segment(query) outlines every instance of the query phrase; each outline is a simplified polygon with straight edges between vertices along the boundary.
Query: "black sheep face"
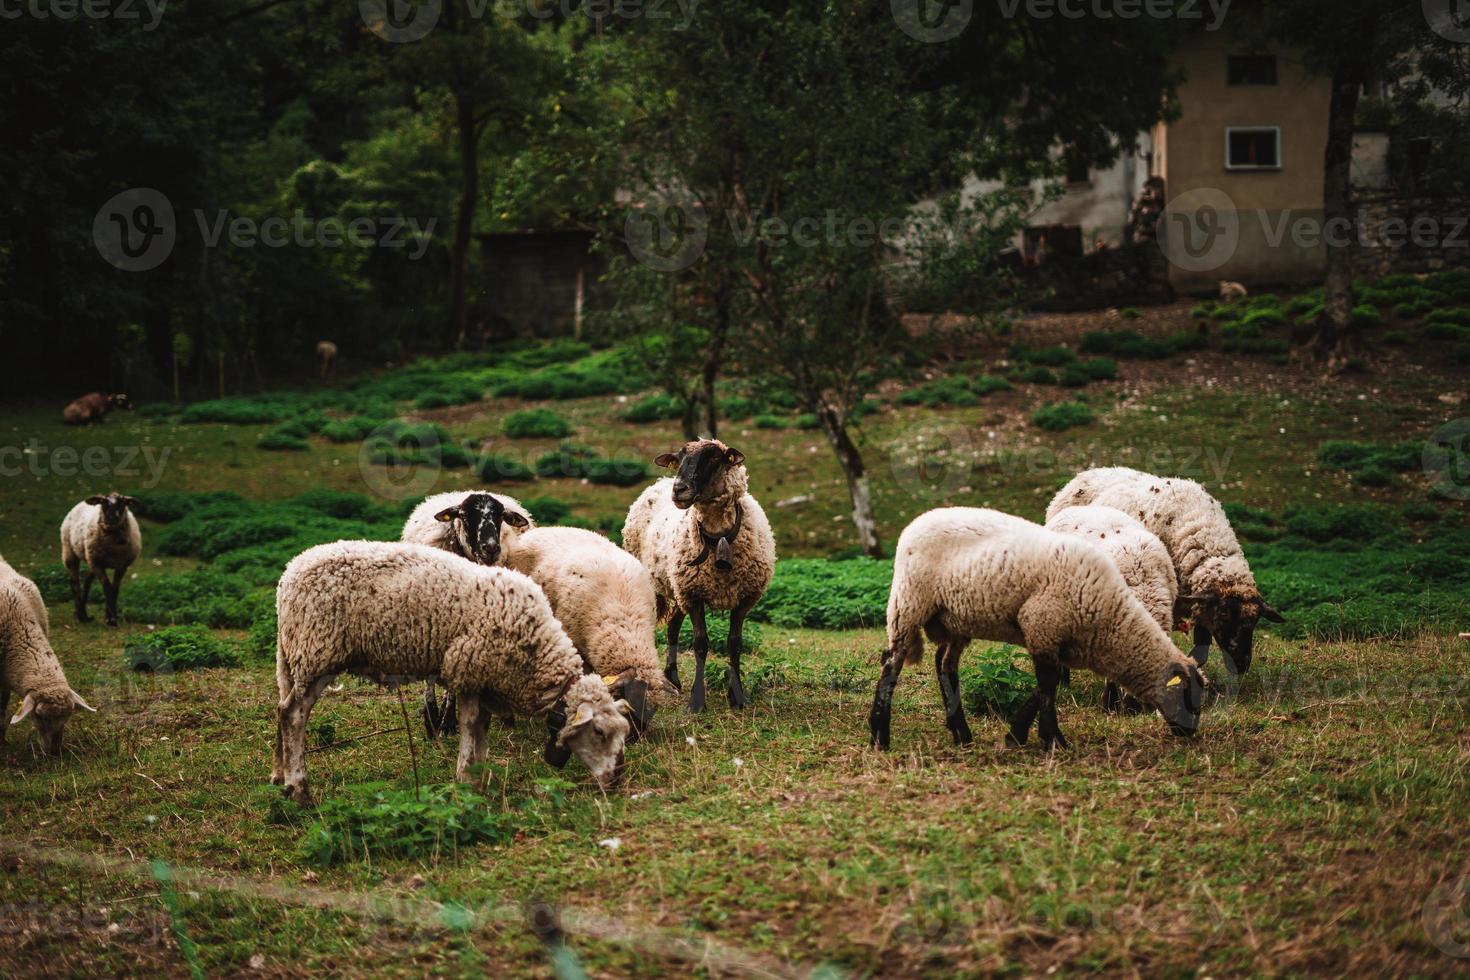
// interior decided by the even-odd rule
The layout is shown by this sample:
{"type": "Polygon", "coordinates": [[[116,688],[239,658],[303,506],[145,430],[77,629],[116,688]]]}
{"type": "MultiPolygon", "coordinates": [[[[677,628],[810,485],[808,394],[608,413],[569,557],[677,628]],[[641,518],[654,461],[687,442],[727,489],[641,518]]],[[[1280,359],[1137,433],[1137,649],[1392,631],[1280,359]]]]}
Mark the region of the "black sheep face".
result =
{"type": "Polygon", "coordinates": [[[504,524],[519,528],[527,526],[526,518],[514,511],[507,511],[497,498],[487,493],[475,493],[467,496],[459,505],[444,510],[435,515],[438,521],[452,524],[452,529],[459,552],[464,556],[483,565],[494,565],[499,561],[501,553],[501,529],[504,524]]]}
{"type": "Polygon", "coordinates": [[[675,472],[672,494],[673,503],[680,509],[687,509],[696,503],[709,501],[717,497],[723,485],[723,476],[730,469],[742,464],[745,457],[740,451],[726,446],[718,440],[697,440],[685,444],[677,453],[664,453],[654,459],[655,465],[664,468],[673,468],[675,472]]]}
{"type": "Polygon", "coordinates": [[[1197,731],[1203,706],[1206,682],[1198,667],[1191,665],[1187,668],[1176,663],[1168,667],[1163,694],[1156,707],[1175,736],[1192,736],[1197,731]]]}
{"type": "Polygon", "coordinates": [[[1243,673],[1250,668],[1253,651],[1253,636],[1258,621],[1263,617],[1274,622],[1282,622],[1284,618],[1257,594],[1246,595],[1228,594],[1222,598],[1206,601],[1199,610],[1198,620],[1217,642],[1237,673],[1243,673]]]}
{"type": "Polygon", "coordinates": [[[98,494],[86,499],[87,504],[101,507],[100,522],[103,531],[117,531],[125,526],[129,509],[135,506],[137,502],[134,498],[114,492],[103,496],[98,494]]]}

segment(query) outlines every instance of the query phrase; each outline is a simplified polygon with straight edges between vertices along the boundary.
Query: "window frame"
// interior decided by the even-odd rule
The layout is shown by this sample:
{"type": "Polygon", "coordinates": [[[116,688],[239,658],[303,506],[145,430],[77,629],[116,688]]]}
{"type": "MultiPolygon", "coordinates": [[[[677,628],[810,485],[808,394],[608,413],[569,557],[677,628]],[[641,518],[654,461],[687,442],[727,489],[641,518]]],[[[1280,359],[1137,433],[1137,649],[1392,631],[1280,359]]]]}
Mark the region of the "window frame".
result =
{"type": "Polygon", "coordinates": [[[1224,163],[1226,171],[1237,172],[1262,172],[1279,171],[1283,169],[1282,134],[1281,127],[1274,125],[1254,125],[1232,126],[1226,125],[1224,135],[1224,163]],[[1231,137],[1237,133],[1270,133],[1274,135],[1275,147],[1275,164],[1267,164],[1231,163],[1231,137]]]}

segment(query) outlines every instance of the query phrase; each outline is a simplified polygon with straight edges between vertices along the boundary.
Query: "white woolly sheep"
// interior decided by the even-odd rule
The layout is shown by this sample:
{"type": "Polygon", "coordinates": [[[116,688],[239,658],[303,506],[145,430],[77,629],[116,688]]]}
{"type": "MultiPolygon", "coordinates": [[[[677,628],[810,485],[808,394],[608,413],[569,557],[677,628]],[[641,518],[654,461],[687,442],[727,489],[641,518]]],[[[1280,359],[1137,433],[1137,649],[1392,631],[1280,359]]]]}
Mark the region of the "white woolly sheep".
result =
{"type": "Polygon", "coordinates": [[[667,682],[660,669],[654,634],[657,621],[655,589],[650,574],[636,558],[596,532],[570,527],[546,527],[521,532],[503,554],[504,566],[526,574],[544,590],[554,613],[590,669],[607,679],[615,696],[622,696],[632,705],[635,737],[645,731],[667,682]]]}
{"type": "Polygon", "coordinates": [[[0,744],[4,744],[7,726],[18,724],[29,716],[35,722],[44,753],[60,755],[65,723],[77,706],[89,711],[95,711],[69,686],[62,667],[49,642],[49,621],[44,602],[37,587],[0,557],[0,744]],[[16,716],[8,718],[9,699],[13,692],[22,699],[16,716]]]}
{"type": "Polygon", "coordinates": [[[87,622],[89,618],[86,609],[94,577],[101,579],[105,600],[105,621],[108,626],[117,626],[117,603],[122,577],[141,552],[141,532],[131,509],[138,504],[134,498],[113,492],[105,496],[95,495],[75,505],[62,522],[60,532],[62,561],[68,572],[78,622],[87,622]],[[85,585],[79,584],[79,565],[84,560],[88,567],[85,585]],[[111,581],[106,572],[113,570],[111,581]]]}
{"type": "Polygon", "coordinates": [[[1122,685],[1130,693],[1158,709],[1176,734],[1192,734],[1198,726],[1204,683],[1196,664],[1179,652],[1131,591],[1108,556],[1090,543],[993,510],[955,507],[931,510],[912,521],[898,539],[887,617],[888,643],[869,721],[873,745],[888,748],[892,694],[903,666],[920,661],[926,635],[937,644],[935,665],[948,727],[957,744],[972,742],[961,700],[957,661],[972,638],[1012,643],[1026,647],[1036,670],[1037,690],[1012,720],[1009,739],[1023,745],[1039,712],[1038,732],[1047,750],[1066,745],[1056,720],[1055,693],[1062,668],[1087,668],[1122,685]]]}
{"type": "Polygon", "coordinates": [[[315,347],[319,365],[319,376],[324,380],[335,373],[335,363],[338,352],[338,347],[334,342],[327,340],[320,340],[315,347]]]}
{"type": "Polygon", "coordinates": [[[1235,671],[1244,672],[1250,667],[1255,626],[1260,617],[1282,623],[1283,617],[1263,599],[1222,505],[1198,484],[1187,479],[1159,477],[1128,468],[1096,468],[1079,474],[1057,493],[1047,508],[1048,520],[1065,508],[1093,504],[1108,505],[1135,517],[1162,541],[1172,558],[1182,595],[1174,612],[1176,625],[1193,615],[1195,649],[1202,662],[1212,638],[1217,641],[1235,671]]]}
{"type": "Polygon", "coordinates": [[[629,510],[623,531],[624,545],[650,571],[658,594],[660,618],[668,617],[668,651],[664,676],[678,689],[677,653],[679,633],[686,613],[693,621],[696,674],[691,692],[690,711],[705,710],[705,662],[708,651],[705,609],[730,609],[728,644],[730,705],[742,709],[746,702],[740,671],[743,620],[770,584],[776,558],[774,537],[760,504],[749,493],[743,454],[715,439],[686,442],[678,453],[663,453],[654,460],[657,466],[676,468],[676,476],[659,480],[642,493],[629,510]]]}
{"type": "Polygon", "coordinates": [[[603,790],[613,787],[621,774],[629,704],[613,699],[600,676],[584,674],[583,661],[554,616],[542,590],[521,573],[474,564],[434,548],[402,543],[343,541],[310,548],[289,563],[278,584],[278,734],[272,778],[296,802],[309,803],[305,757],[305,727],[315,701],[338,674],[349,673],[394,686],[404,680],[437,677],[457,696],[461,718],[461,740],[456,775],[463,782],[487,754],[486,725],[490,713],[507,711],[524,716],[548,715],[552,738],[546,749],[547,761],[560,767],[574,751],[603,790]]]}
{"type": "Polygon", "coordinates": [[[114,409],[132,409],[128,395],[121,393],[106,394],[94,391],[73,400],[63,410],[63,421],[68,424],[77,425],[103,421],[106,415],[114,409]]]}
{"type": "Polygon", "coordinates": [[[1230,303],[1245,299],[1249,293],[1246,286],[1238,282],[1221,280],[1219,284],[1219,296],[1222,302],[1230,303]]]}
{"type": "MultiPolygon", "coordinates": [[[[1134,594],[1164,631],[1169,632],[1174,621],[1174,610],[1178,595],[1177,577],[1169,553],[1161,541],[1138,521],[1115,508],[1092,505],[1064,508],[1050,518],[1044,526],[1049,530],[1082,538],[1101,549],[1113,562],[1134,594]]],[[[1104,708],[1115,711],[1123,702],[1118,685],[1110,680],[1105,687],[1104,708]]],[[[1141,710],[1142,703],[1129,697],[1128,710],[1141,710]]],[[[1202,650],[1193,653],[1197,662],[1203,663],[1202,650]]]]}
{"type": "MultiPolygon", "coordinates": [[[[499,565],[504,549],[521,531],[535,526],[525,508],[512,497],[479,490],[465,490],[432,494],[413,509],[401,533],[401,541],[442,549],[483,565],[499,565]]],[[[425,687],[425,697],[421,712],[429,738],[457,732],[457,716],[453,697],[448,695],[441,706],[431,681],[425,687]]]]}

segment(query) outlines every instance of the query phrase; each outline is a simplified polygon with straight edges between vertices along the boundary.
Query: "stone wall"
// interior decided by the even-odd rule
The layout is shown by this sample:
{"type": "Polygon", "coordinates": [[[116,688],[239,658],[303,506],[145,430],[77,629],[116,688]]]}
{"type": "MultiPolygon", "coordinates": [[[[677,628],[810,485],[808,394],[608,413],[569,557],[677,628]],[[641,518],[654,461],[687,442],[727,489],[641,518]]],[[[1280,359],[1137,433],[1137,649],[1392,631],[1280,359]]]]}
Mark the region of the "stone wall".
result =
{"type": "Polygon", "coordinates": [[[1355,275],[1366,278],[1375,278],[1392,273],[1424,273],[1457,266],[1470,266],[1470,201],[1401,196],[1391,193],[1359,193],[1355,199],[1358,234],[1354,251],[1355,275]]]}
{"type": "Polygon", "coordinates": [[[1143,245],[1111,249],[1070,258],[1056,257],[1037,267],[1020,270],[1017,275],[1028,295],[1028,306],[1035,309],[1061,311],[1164,304],[1174,300],[1174,293],[1169,284],[1168,264],[1160,248],[1154,242],[1143,245]]]}

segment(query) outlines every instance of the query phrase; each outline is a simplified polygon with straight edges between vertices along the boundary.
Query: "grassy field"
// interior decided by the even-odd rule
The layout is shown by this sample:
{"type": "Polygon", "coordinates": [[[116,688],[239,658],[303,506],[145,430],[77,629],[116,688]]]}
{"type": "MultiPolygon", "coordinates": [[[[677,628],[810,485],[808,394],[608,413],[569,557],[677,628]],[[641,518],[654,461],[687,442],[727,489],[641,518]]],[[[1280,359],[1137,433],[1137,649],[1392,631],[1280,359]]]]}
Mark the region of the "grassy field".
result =
{"type": "MultiPolygon", "coordinates": [[[[267,781],[274,728],[274,671],[268,659],[244,654],[233,667],[133,674],[119,651],[160,624],[129,615],[129,592],[146,576],[184,573],[210,562],[196,553],[162,554],[149,543],[180,539],[167,523],[144,521],[145,553],[122,590],[120,629],[73,622],[68,602],[52,603],[53,640],[73,685],[101,710],[70,723],[64,759],[43,758],[30,723],[10,733],[0,817],[0,960],[12,974],[551,974],[573,958],[591,975],[692,974],[946,976],[962,973],[1463,975],[1470,811],[1467,646],[1446,618],[1465,610],[1466,566],[1434,545],[1466,532],[1465,503],[1438,495],[1418,468],[1363,481],[1318,459],[1330,439],[1384,446],[1422,440],[1461,411],[1438,396],[1463,392],[1464,379],[1406,362],[1325,382],[1267,359],[1205,350],[1158,361],[1118,360],[1118,377],[1073,390],[1021,382],[957,408],[901,404],[901,385],[879,391],[862,431],[885,542],[918,512],[946,503],[986,504],[1038,519],[1054,489],[1089,462],[1127,464],[1199,478],[1229,504],[1252,507],[1247,547],[1264,585],[1321,602],[1311,626],[1259,637],[1255,666],[1191,741],[1171,739],[1157,718],[1102,716],[1098,680],[1078,677],[1060,707],[1070,750],[1001,749],[1002,721],[972,716],[976,745],[953,748],[929,672],[908,670],[896,694],[892,753],[868,750],[866,725],[882,622],[818,631],[766,620],[746,670],[753,706],[733,714],[716,695],[706,717],[662,711],[616,794],[599,795],[574,765],[558,775],[540,762],[541,723],[493,729],[482,801],[469,808],[497,820],[489,841],[458,848],[445,838],[406,858],[372,846],[346,854],[312,846],[382,793],[405,813],[416,783],[396,696],[353,680],[314,711],[310,765],[319,814],[283,806],[267,781]],[[1054,434],[1030,423],[1035,408],[1082,396],[1095,421],[1054,434]],[[1395,621],[1350,583],[1386,581],[1422,602],[1395,621]],[[549,917],[565,929],[564,947],[537,937],[549,917]],[[1318,531],[1336,513],[1352,527],[1318,531]]],[[[361,494],[392,515],[409,473],[360,461],[359,444],[307,436],[302,451],[264,451],[256,442],[276,424],[198,424],[136,412],[83,431],[61,427],[57,405],[5,407],[0,442],[23,451],[0,459],[0,554],[29,574],[55,565],[57,524],[73,502],[94,491],[227,491],[268,503],[322,488],[361,494]]],[[[721,434],[743,451],[785,558],[821,558],[851,547],[844,484],[818,432],[751,416],[721,434]]],[[[679,443],[675,422],[620,422],[636,392],[553,400],[504,396],[417,411],[469,445],[534,463],[558,438],[507,439],[502,420],[529,405],[550,408],[572,424],[572,438],[612,458],[648,458],[679,443]]],[[[523,499],[555,497],[585,524],[613,528],[640,489],[548,477],[504,488],[523,499]]],[[[453,778],[453,748],[422,741],[413,691],[404,692],[426,801],[453,778]]],[[[1027,343],[1069,341],[1090,324],[1078,316],[1030,324],[1027,343]]],[[[412,485],[415,495],[479,482],[458,469],[412,485]]],[[[244,627],[212,631],[228,644],[244,639],[244,627]]]]}

